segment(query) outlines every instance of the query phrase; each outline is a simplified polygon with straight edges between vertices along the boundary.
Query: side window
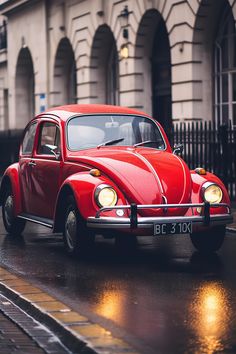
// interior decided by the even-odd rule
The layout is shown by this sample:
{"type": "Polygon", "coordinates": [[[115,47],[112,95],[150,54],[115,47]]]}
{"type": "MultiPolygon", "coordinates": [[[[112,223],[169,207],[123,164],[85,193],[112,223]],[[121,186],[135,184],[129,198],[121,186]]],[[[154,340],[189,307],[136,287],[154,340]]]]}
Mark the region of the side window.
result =
{"type": "Polygon", "coordinates": [[[24,137],[22,144],[22,155],[28,155],[32,154],[34,142],[35,135],[37,124],[35,121],[34,123],[32,123],[26,131],[24,137]]]}
{"type": "Polygon", "coordinates": [[[50,122],[46,122],[41,125],[39,142],[37,152],[39,154],[55,155],[55,153],[59,153],[60,151],[60,134],[59,127],[55,124],[50,122]]]}

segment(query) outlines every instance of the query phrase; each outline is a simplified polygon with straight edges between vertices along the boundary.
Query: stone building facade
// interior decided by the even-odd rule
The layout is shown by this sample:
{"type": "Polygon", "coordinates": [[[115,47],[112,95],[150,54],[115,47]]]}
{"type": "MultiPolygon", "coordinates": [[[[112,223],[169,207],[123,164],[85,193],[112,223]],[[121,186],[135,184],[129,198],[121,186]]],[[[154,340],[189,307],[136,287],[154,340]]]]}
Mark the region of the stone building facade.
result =
{"type": "Polygon", "coordinates": [[[236,0],[230,0],[2,0],[0,4],[0,13],[7,25],[7,45],[0,48],[0,130],[23,128],[30,118],[46,108],[67,103],[101,103],[118,104],[144,110],[160,121],[167,130],[173,122],[200,120],[215,120],[222,123],[230,120],[236,126],[236,41],[235,34],[236,0]]]}

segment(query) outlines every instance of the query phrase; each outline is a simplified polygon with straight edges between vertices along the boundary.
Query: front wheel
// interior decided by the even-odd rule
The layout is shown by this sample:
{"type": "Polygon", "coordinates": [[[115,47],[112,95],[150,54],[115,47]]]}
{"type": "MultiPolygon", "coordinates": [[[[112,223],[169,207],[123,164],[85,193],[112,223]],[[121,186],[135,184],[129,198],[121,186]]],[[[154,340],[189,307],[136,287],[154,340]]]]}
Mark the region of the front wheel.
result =
{"type": "Polygon", "coordinates": [[[9,235],[14,236],[20,236],[23,231],[25,227],[26,221],[22,219],[18,219],[18,218],[14,216],[14,200],[12,192],[10,188],[8,188],[6,192],[3,200],[2,209],[2,213],[3,223],[6,230],[9,235]]]}
{"type": "Polygon", "coordinates": [[[91,249],[93,245],[95,239],[95,235],[87,229],[84,221],[80,215],[77,208],[74,198],[71,195],[68,199],[67,204],[64,226],[63,236],[65,248],[67,252],[72,255],[79,255],[82,251],[91,249]]]}
{"type": "Polygon", "coordinates": [[[219,226],[215,226],[208,230],[200,232],[193,232],[190,236],[192,242],[194,246],[199,252],[204,253],[209,253],[214,252],[219,250],[223,243],[225,236],[226,229],[225,225],[221,225],[219,226]]]}

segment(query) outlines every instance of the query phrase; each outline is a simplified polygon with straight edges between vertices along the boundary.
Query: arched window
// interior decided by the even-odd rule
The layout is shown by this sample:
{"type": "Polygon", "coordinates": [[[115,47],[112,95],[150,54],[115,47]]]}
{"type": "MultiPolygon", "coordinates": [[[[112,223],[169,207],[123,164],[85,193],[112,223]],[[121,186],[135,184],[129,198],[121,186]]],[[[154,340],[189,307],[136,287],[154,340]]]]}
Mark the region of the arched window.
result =
{"type": "Polygon", "coordinates": [[[234,19],[230,5],[228,3],[224,6],[224,10],[219,25],[219,29],[215,41],[214,71],[215,89],[215,118],[217,123],[220,124],[226,123],[230,120],[236,126],[236,36],[234,19]]]}

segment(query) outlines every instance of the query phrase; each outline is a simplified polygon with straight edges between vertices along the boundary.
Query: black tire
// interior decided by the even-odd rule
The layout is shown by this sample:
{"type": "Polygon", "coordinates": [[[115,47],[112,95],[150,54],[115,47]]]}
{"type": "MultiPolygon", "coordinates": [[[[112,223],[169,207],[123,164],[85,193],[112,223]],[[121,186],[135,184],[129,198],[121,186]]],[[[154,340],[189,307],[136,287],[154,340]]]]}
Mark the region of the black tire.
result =
{"type": "Polygon", "coordinates": [[[22,219],[15,217],[13,212],[14,208],[14,200],[11,188],[8,188],[4,196],[2,206],[2,213],[3,223],[6,230],[9,235],[14,237],[19,236],[20,236],[23,231],[25,227],[26,221],[22,219]]]}
{"type": "Polygon", "coordinates": [[[75,202],[74,197],[70,196],[67,201],[66,213],[65,215],[63,235],[64,245],[67,253],[73,255],[79,255],[83,251],[87,251],[92,249],[94,243],[95,237],[94,233],[93,233],[87,229],[85,222],[80,215],[75,202]]]}
{"type": "Polygon", "coordinates": [[[216,226],[206,231],[200,232],[195,232],[189,235],[194,246],[199,252],[204,253],[211,253],[219,250],[221,247],[223,243],[225,236],[226,229],[225,225],[219,225],[221,226],[216,226]]]}

